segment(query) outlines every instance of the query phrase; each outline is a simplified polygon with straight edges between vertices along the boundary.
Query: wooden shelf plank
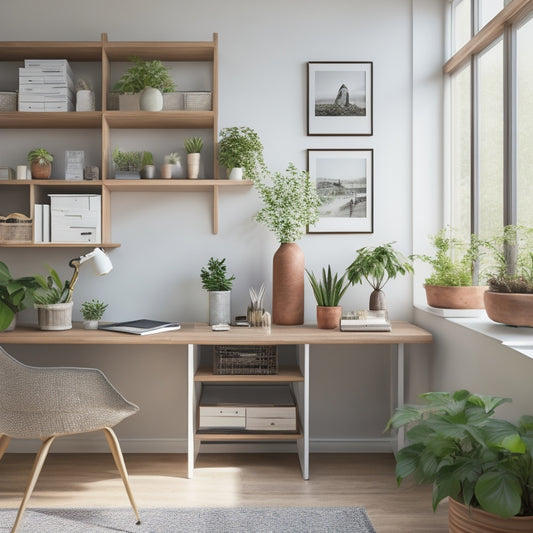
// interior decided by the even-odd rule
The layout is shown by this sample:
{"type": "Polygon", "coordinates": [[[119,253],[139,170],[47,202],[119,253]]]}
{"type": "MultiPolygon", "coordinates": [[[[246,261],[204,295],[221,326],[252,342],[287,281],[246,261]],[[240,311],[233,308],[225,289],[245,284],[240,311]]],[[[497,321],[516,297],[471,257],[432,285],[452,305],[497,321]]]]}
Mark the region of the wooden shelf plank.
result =
{"type": "Polygon", "coordinates": [[[171,180],[165,179],[135,180],[124,180],[106,179],[103,182],[110,191],[117,192],[123,191],[124,192],[153,192],[178,191],[187,192],[210,191],[215,187],[230,188],[248,188],[252,186],[252,182],[247,180],[239,181],[204,179],[193,180],[183,179],[175,179],[171,180]]]}
{"type": "Polygon", "coordinates": [[[259,374],[253,375],[248,374],[246,375],[227,375],[213,374],[212,368],[206,367],[200,367],[194,376],[194,381],[198,382],[251,383],[286,382],[299,382],[304,381],[303,375],[298,367],[284,367],[280,368],[278,374],[270,375],[259,374]]]}
{"type": "Polygon", "coordinates": [[[111,128],[144,129],[168,128],[177,129],[209,129],[213,127],[214,121],[214,111],[162,111],[158,112],[144,111],[104,111],[104,117],[111,128]]]}
{"type": "Polygon", "coordinates": [[[24,241],[0,241],[0,248],[67,248],[88,249],[92,249],[96,247],[105,248],[117,248],[122,245],[119,243],[111,243],[107,242],[103,243],[64,243],[58,242],[36,243],[24,241]]]}
{"type": "Polygon", "coordinates": [[[16,112],[0,112],[0,128],[8,128],[13,129],[18,128],[22,129],[29,128],[48,128],[93,129],[97,129],[101,128],[102,120],[102,113],[98,111],[84,112],[16,112]]]}
{"type": "Polygon", "coordinates": [[[215,49],[213,41],[183,42],[158,41],[144,42],[113,41],[104,43],[104,50],[108,57],[112,61],[128,61],[131,56],[136,56],[146,60],[158,59],[164,61],[212,61],[214,57],[214,51],[215,49]]]}
{"type": "Polygon", "coordinates": [[[44,41],[2,41],[0,44],[0,60],[5,61],[20,61],[38,56],[39,59],[62,59],[66,57],[71,61],[101,61],[102,50],[101,41],[52,41],[48,42],[44,41]]]}
{"type": "Polygon", "coordinates": [[[274,433],[207,433],[197,432],[195,436],[196,439],[202,441],[292,441],[300,439],[303,437],[302,433],[280,433],[282,432],[274,433]]]}

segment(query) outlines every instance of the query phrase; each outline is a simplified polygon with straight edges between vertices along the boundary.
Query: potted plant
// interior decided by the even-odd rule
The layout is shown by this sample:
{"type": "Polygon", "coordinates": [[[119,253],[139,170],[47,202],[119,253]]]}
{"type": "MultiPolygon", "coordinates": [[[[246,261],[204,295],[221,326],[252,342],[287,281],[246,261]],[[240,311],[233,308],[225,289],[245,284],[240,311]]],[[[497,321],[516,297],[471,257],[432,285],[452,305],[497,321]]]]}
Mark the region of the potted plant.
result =
{"type": "Polygon", "coordinates": [[[495,417],[495,409],[510,399],[472,394],[464,389],[453,393],[441,392],[432,392],[421,395],[425,405],[406,405],[395,410],[386,428],[406,428],[409,445],[400,450],[397,457],[396,476],[399,485],[406,477],[413,476],[418,483],[433,484],[433,509],[445,498],[449,497],[449,529],[451,533],[533,531],[533,435],[533,416],[522,416],[516,424],[495,417]]]}
{"type": "Polygon", "coordinates": [[[180,160],[181,159],[178,153],[170,153],[164,157],[165,163],[161,168],[161,177],[166,179],[177,178],[183,178],[183,171],[180,160]]]}
{"type": "Polygon", "coordinates": [[[155,178],[155,167],[152,153],[145,150],[142,154],[140,176],[143,179],[151,179],[155,178]]]}
{"type": "Polygon", "coordinates": [[[369,247],[364,247],[357,250],[355,259],[346,269],[347,277],[351,284],[362,283],[363,278],[370,284],[373,289],[369,302],[369,310],[387,310],[385,296],[382,289],[390,279],[394,279],[399,275],[405,275],[410,272],[415,272],[409,259],[405,257],[402,253],[393,248],[393,243],[388,243],[373,248],[369,247]]]}
{"type": "Polygon", "coordinates": [[[340,300],[346,291],[350,284],[346,280],[346,273],[339,278],[337,273],[332,274],[330,265],[328,265],[327,271],[322,267],[322,278],[317,278],[312,271],[306,270],[317,304],[317,327],[321,329],[333,329],[338,328],[342,314],[342,308],[339,304],[340,300]]]}
{"type": "Polygon", "coordinates": [[[434,251],[432,255],[422,254],[411,255],[411,259],[418,259],[432,266],[432,272],[425,280],[424,286],[428,305],[435,308],[462,309],[484,309],[483,295],[487,287],[474,284],[474,268],[488,248],[489,243],[480,239],[477,235],[472,234],[467,242],[456,237],[453,229],[448,227],[442,229],[436,234],[430,237],[432,247],[434,251]]]}
{"type": "Polygon", "coordinates": [[[495,268],[488,278],[488,289],[484,295],[484,301],[487,314],[491,320],[513,326],[526,326],[533,327],[533,229],[516,225],[509,225],[504,228],[502,235],[492,240],[495,264],[495,268]]]}
{"type": "Polygon", "coordinates": [[[304,294],[305,262],[303,252],[296,242],[302,238],[308,225],[317,221],[320,201],[315,185],[311,180],[308,172],[300,170],[291,162],[285,172],[270,173],[266,168],[261,175],[255,177],[254,184],[263,202],[263,206],[254,217],[275,234],[280,245],[273,258],[273,296],[272,319],[273,324],[290,325],[302,324],[304,319],[304,294]]]}
{"type": "Polygon", "coordinates": [[[231,309],[230,305],[231,289],[236,276],[227,274],[227,267],[225,263],[225,258],[221,259],[216,259],[211,257],[205,267],[202,267],[200,275],[202,283],[202,288],[208,291],[209,299],[209,325],[220,324],[231,324],[231,309]]]}
{"type": "Polygon", "coordinates": [[[23,277],[17,279],[13,278],[6,264],[0,261],[0,331],[14,329],[16,321],[16,313],[24,309],[31,304],[33,296],[33,291],[39,286],[33,276],[23,277]]]}
{"type": "Polygon", "coordinates": [[[117,91],[122,94],[119,98],[119,105],[121,110],[132,110],[161,111],[163,107],[163,98],[162,93],[171,92],[175,90],[175,85],[168,71],[168,67],[165,67],[160,60],[144,60],[139,57],[133,56],[128,59],[135,65],[128,69],[113,87],[113,91],[117,91]],[[141,93],[139,99],[127,99],[123,98],[124,95],[141,93]]]}
{"type": "Polygon", "coordinates": [[[252,129],[248,127],[229,127],[221,130],[218,145],[218,162],[227,169],[227,178],[235,180],[248,179],[252,181],[264,166],[263,155],[263,146],[257,133],[252,129]]]}
{"type": "Polygon", "coordinates": [[[114,175],[115,179],[136,179],[140,178],[140,173],[143,155],[143,153],[139,151],[122,152],[117,146],[112,153],[112,158],[114,170],[114,175]]]}
{"type": "Polygon", "coordinates": [[[41,275],[35,275],[34,277],[40,287],[34,293],[34,306],[38,312],[38,318],[39,328],[43,330],[64,330],[72,328],[72,308],[73,304],[69,290],[70,286],[70,281],[62,282],[57,272],[53,268],[48,267],[49,274],[46,278],[41,275]]]}
{"type": "Polygon", "coordinates": [[[98,329],[98,321],[102,318],[104,313],[108,306],[108,305],[96,299],[91,299],[93,300],[83,302],[80,309],[84,320],[84,325],[85,329],[98,329]]]}
{"type": "Polygon", "coordinates": [[[32,178],[37,179],[48,179],[50,178],[53,159],[53,155],[49,153],[46,149],[40,148],[29,151],[27,158],[31,169],[32,178]]]}
{"type": "Polygon", "coordinates": [[[200,137],[194,137],[185,139],[184,144],[187,154],[187,175],[188,179],[197,179],[199,175],[200,159],[200,153],[203,146],[203,139],[200,137]]]}

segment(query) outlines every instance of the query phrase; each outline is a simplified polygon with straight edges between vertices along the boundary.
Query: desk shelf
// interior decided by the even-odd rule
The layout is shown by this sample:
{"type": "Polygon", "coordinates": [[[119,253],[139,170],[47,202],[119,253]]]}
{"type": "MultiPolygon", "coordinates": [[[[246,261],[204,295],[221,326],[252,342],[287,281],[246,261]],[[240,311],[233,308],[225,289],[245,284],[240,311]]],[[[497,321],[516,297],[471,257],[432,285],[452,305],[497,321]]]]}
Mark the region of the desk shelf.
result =
{"type": "Polygon", "coordinates": [[[280,368],[278,374],[267,375],[261,374],[248,374],[244,375],[226,374],[214,374],[211,368],[207,367],[203,367],[199,368],[194,377],[194,382],[225,383],[276,383],[303,382],[304,378],[299,368],[295,366],[293,367],[284,367],[280,368]]]}

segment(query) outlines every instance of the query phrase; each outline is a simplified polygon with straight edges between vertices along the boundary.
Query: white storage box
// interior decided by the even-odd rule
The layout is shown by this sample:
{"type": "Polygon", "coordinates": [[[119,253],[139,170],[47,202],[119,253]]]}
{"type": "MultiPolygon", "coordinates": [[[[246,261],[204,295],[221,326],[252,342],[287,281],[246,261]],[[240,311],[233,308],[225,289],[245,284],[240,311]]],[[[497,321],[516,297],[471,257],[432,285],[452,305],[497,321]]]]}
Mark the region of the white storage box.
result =
{"type": "Polygon", "coordinates": [[[56,195],[49,195],[51,205],[50,209],[51,215],[51,242],[87,242],[96,243],[101,242],[101,195],[74,194],[70,195],[66,194],[56,195]]]}

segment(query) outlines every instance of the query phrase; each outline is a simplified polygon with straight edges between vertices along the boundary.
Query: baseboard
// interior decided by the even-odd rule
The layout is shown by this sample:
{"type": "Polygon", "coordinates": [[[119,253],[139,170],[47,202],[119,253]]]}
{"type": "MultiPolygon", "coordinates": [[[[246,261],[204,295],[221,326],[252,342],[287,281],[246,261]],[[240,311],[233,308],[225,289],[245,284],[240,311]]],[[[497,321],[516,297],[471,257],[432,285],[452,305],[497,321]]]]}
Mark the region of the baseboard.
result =
{"type": "MultiPolygon", "coordinates": [[[[390,438],[362,439],[318,439],[310,439],[310,453],[391,453],[394,448],[390,438]]],[[[199,453],[294,453],[296,449],[295,443],[278,442],[229,443],[203,443],[199,453]]],[[[131,439],[119,439],[123,453],[187,453],[187,439],[131,439]]],[[[50,453],[108,453],[109,449],[103,435],[94,434],[94,435],[59,437],[53,443],[50,453]]],[[[40,445],[40,441],[34,440],[13,439],[8,448],[8,453],[35,453],[40,445]]]]}

